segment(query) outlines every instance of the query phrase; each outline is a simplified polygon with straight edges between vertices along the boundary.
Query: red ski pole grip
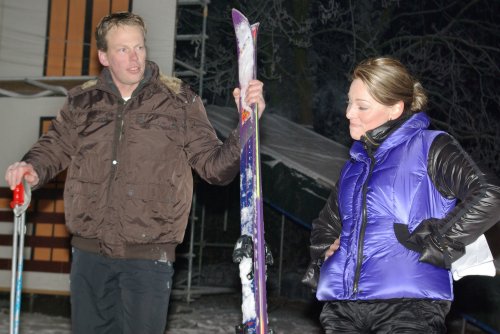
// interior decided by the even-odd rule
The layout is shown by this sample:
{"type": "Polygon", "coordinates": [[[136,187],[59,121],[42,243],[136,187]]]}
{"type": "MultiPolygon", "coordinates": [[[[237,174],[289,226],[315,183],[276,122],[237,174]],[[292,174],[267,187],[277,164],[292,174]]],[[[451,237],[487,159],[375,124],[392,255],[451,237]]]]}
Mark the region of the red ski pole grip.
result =
{"type": "Polygon", "coordinates": [[[20,183],[19,183],[13,191],[13,199],[10,204],[10,205],[12,209],[16,207],[18,205],[23,205],[24,203],[24,187],[22,182],[20,183]]]}

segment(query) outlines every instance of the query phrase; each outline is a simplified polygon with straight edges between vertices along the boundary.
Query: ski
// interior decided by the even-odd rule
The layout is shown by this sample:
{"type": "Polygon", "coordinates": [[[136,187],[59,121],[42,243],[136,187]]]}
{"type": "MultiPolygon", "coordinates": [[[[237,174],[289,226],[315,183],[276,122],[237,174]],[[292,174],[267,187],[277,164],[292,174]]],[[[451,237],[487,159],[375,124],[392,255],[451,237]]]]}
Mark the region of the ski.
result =
{"type": "Polygon", "coordinates": [[[239,263],[240,277],[242,285],[242,324],[236,327],[236,334],[268,334],[272,332],[268,330],[266,280],[266,256],[269,264],[272,260],[270,253],[266,254],[266,249],[264,235],[263,209],[260,162],[258,111],[255,105],[249,106],[245,104],[245,94],[249,81],[256,78],[256,46],[259,23],[250,24],[247,18],[238,10],[232,9],[232,17],[237,43],[239,85],[241,90],[240,107],[240,141],[241,147],[240,178],[240,200],[241,236],[237,242],[233,255],[233,261],[239,263]]]}

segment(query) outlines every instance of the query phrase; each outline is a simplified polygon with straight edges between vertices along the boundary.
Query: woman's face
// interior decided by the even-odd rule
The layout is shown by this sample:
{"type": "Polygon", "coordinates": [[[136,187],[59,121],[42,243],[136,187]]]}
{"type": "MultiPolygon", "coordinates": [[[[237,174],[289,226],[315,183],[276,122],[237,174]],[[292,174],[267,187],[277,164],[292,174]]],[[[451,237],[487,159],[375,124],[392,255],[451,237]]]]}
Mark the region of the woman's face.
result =
{"type": "Polygon", "coordinates": [[[346,116],[349,121],[349,128],[351,137],[355,140],[359,140],[367,131],[374,129],[391,119],[396,119],[401,115],[403,102],[398,103],[393,106],[386,106],[378,102],[370,95],[366,86],[361,79],[354,79],[351,84],[348,95],[348,105],[346,111],[346,116]]]}

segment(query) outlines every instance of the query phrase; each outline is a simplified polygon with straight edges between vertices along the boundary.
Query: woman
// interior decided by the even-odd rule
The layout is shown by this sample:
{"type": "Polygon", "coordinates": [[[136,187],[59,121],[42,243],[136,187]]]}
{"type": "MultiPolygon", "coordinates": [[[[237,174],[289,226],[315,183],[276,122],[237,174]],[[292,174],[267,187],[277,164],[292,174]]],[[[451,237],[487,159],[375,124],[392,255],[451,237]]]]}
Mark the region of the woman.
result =
{"type": "Polygon", "coordinates": [[[350,135],[355,141],[350,150],[351,159],[345,164],[335,188],[318,218],[314,221],[311,236],[311,249],[312,263],[305,277],[305,282],[314,285],[319,270],[319,282],[317,286],[317,299],[325,302],[320,318],[326,333],[445,333],[445,316],[449,311],[453,295],[451,263],[465,254],[465,245],[470,244],[497,222],[500,215],[500,189],[497,180],[483,173],[456,141],[445,132],[428,130],[429,118],[422,112],[428,100],[423,88],[399,61],[389,58],[376,58],[363,61],[354,70],[348,97],[346,116],[349,120],[350,135]]]}

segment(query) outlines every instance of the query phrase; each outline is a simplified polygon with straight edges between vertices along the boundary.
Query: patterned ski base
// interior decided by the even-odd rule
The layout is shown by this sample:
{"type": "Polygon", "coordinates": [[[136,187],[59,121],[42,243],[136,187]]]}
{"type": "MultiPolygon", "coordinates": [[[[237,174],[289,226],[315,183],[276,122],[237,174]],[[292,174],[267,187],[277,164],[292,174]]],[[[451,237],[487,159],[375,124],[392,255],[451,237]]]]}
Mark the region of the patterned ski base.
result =
{"type": "Polygon", "coordinates": [[[237,41],[238,51],[239,82],[242,95],[240,101],[240,143],[242,147],[240,169],[240,183],[241,237],[236,244],[233,258],[239,265],[242,288],[242,311],[243,315],[242,324],[236,327],[236,333],[253,334],[267,334],[271,333],[268,329],[266,288],[266,272],[263,210],[261,183],[258,112],[256,106],[248,106],[244,103],[246,90],[250,80],[256,78],[256,46],[258,23],[250,25],[248,19],[240,12],[233,8],[232,17],[237,41]]]}

